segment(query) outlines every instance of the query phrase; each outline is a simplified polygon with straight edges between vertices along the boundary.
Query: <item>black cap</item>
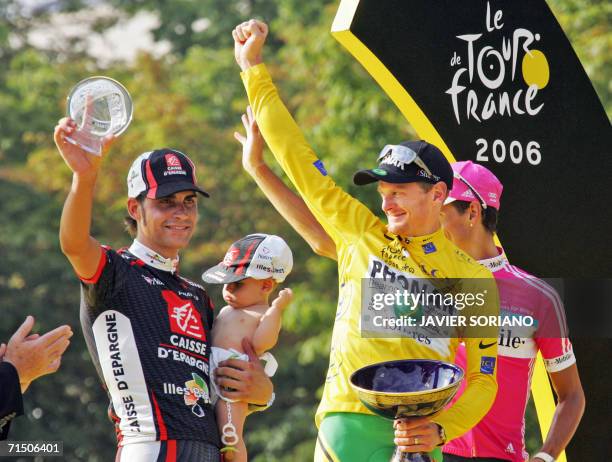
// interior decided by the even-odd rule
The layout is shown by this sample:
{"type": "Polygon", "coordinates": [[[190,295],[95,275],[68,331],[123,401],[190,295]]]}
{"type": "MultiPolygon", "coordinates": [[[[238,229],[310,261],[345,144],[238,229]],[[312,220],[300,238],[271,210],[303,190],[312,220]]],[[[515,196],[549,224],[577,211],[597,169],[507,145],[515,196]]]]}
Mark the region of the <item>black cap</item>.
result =
{"type": "Polygon", "coordinates": [[[392,154],[382,160],[377,168],[361,170],[355,173],[353,180],[356,185],[364,185],[379,181],[394,183],[424,182],[432,184],[442,181],[447,185],[449,192],[452,188],[453,182],[453,171],[449,162],[439,149],[435,146],[425,141],[422,140],[418,141],[406,141],[399,144],[400,145],[414,151],[427,167],[433,175],[430,175],[422,168],[413,162],[406,164],[393,158],[392,154]]]}
{"type": "Polygon", "coordinates": [[[177,192],[193,190],[209,198],[208,193],[200,188],[196,183],[195,167],[192,161],[183,153],[173,149],[165,148],[141,154],[133,163],[128,174],[128,197],[136,197],[144,192],[147,198],[155,199],[169,196],[177,192]]]}

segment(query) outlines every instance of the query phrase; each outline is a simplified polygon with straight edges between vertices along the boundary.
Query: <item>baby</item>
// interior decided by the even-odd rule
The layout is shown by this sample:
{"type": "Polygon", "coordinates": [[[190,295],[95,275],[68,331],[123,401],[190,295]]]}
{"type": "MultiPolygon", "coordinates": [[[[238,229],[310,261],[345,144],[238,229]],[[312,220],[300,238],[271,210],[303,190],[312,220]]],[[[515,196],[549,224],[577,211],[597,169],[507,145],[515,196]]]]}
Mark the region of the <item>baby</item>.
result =
{"type": "MultiPolygon", "coordinates": [[[[268,300],[276,285],[284,280],[292,269],[293,261],[291,251],[283,239],[277,236],[262,234],[251,234],[233,243],[221,263],[207,270],[202,276],[205,282],[215,284],[223,284],[223,298],[228,305],[222,308],[215,320],[212,332],[211,374],[218,363],[229,358],[249,359],[242,349],[241,341],[245,337],[250,340],[258,356],[267,361],[266,372],[270,377],[276,371],[276,362],[270,353],[260,356],[276,345],[280,329],[282,313],[291,301],[292,293],[290,289],[282,289],[277,297],[270,305],[268,300]]],[[[216,390],[221,399],[217,400],[215,410],[224,445],[223,452],[226,460],[242,462],[247,460],[246,447],[243,440],[243,428],[248,410],[248,403],[226,399],[216,390]]]]}

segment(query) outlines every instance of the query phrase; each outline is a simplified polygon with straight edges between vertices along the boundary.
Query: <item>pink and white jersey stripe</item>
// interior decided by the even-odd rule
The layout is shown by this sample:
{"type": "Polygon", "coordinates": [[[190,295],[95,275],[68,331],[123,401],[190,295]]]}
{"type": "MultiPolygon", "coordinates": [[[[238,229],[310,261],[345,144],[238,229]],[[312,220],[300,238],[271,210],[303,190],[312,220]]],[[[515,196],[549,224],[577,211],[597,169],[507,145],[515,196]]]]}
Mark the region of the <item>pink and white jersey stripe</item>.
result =
{"type": "MultiPolygon", "coordinates": [[[[498,345],[498,370],[497,374],[498,388],[496,399],[487,415],[473,428],[461,437],[453,440],[444,446],[443,452],[466,457],[486,457],[521,462],[529,458],[524,442],[524,415],[529,396],[533,369],[538,350],[542,353],[548,373],[558,372],[576,363],[571,343],[567,337],[567,328],[562,301],[556,291],[543,281],[510,264],[501,248],[498,257],[479,261],[492,272],[498,285],[500,300],[500,314],[507,317],[520,316],[530,316],[535,320],[532,327],[501,327],[498,345]]],[[[456,363],[465,368],[466,364],[465,349],[462,344],[457,352],[456,363]]],[[[464,390],[460,389],[455,400],[464,390]]]]}

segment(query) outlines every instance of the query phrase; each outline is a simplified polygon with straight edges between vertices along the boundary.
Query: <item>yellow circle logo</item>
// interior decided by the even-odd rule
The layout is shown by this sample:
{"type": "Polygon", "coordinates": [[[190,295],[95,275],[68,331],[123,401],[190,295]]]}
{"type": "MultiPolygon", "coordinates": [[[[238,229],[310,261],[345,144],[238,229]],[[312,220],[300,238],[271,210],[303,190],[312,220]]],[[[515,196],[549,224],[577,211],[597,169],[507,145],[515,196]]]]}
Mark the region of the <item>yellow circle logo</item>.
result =
{"type": "Polygon", "coordinates": [[[550,72],[548,62],[544,53],[538,50],[532,50],[524,55],[522,62],[522,72],[524,80],[528,86],[535,85],[538,89],[542,89],[549,83],[550,72]]]}

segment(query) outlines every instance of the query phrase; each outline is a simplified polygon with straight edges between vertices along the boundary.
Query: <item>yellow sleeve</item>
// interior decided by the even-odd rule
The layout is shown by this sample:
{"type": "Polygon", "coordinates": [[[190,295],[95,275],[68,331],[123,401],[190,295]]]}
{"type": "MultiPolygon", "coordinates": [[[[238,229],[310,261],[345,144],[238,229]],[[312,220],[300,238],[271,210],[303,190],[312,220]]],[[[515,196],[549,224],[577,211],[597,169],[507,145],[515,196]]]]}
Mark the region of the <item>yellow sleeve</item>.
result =
{"type": "Polygon", "coordinates": [[[378,224],[378,218],[364,205],[337,186],[327,173],[323,164],[317,157],[281,99],[264,64],[259,64],[248,69],[241,74],[248,98],[261,132],[274,156],[310,209],[337,246],[346,245],[357,240],[367,230],[378,224]]]}
{"type": "MultiPolygon", "coordinates": [[[[467,362],[465,374],[466,386],[464,393],[450,408],[446,409],[431,420],[444,428],[447,440],[451,440],[459,437],[473,427],[484,417],[491,407],[495,399],[497,391],[496,375],[497,371],[498,327],[469,327],[468,320],[464,340],[466,350],[467,362]]],[[[488,270],[481,268],[477,275],[467,280],[464,293],[476,293],[487,290],[484,306],[476,307],[465,313],[467,317],[474,316],[499,316],[499,297],[495,281],[488,270]]]]}

